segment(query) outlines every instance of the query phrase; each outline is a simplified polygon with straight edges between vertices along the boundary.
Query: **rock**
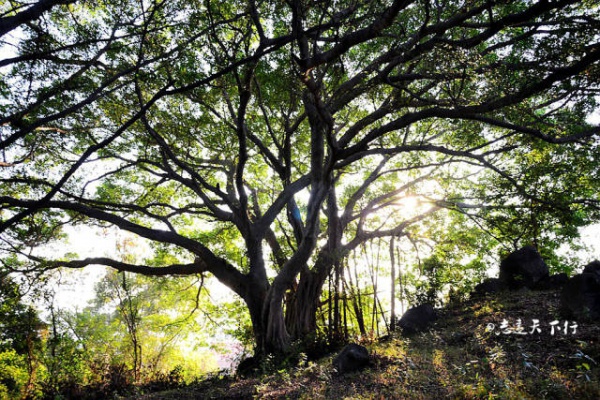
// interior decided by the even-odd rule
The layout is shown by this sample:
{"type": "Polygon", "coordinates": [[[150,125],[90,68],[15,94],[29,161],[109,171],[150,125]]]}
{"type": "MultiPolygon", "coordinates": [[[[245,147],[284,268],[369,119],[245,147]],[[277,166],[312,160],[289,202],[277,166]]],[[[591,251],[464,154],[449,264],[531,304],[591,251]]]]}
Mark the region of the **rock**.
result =
{"type": "Polygon", "coordinates": [[[600,261],[596,260],[594,260],[584,267],[583,273],[590,273],[598,275],[600,278],[600,261]]]}
{"type": "Polygon", "coordinates": [[[482,295],[488,293],[495,293],[507,289],[506,284],[498,278],[487,278],[482,282],[475,286],[474,290],[476,295],[482,295]]]}
{"type": "Polygon", "coordinates": [[[450,334],[450,336],[446,339],[446,343],[453,346],[464,346],[473,336],[472,334],[459,332],[454,332],[450,334]]]}
{"type": "Polygon", "coordinates": [[[430,324],[436,320],[436,315],[435,310],[431,304],[424,304],[408,309],[399,320],[398,325],[402,328],[404,332],[409,334],[419,332],[425,330],[430,324]]]}
{"type": "Polygon", "coordinates": [[[548,267],[535,247],[531,246],[526,246],[512,253],[501,262],[500,269],[499,279],[505,283],[510,290],[516,290],[523,287],[534,288],[537,283],[548,277],[549,273],[548,267]]]}
{"type": "Polygon", "coordinates": [[[247,377],[256,375],[260,369],[260,361],[255,357],[248,357],[240,362],[236,370],[236,375],[244,378],[247,377]]]}
{"type": "Polygon", "coordinates": [[[558,273],[560,274],[555,274],[551,276],[550,277],[550,282],[555,285],[557,286],[561,286],[561,287],[568,282],[569,278],[569,276],[565,273],[558,273]]]}
{"type": "Polygon", "coordinates": [[[357,344],[350,344],[343,348],[339,355],[333,360],[333,365],[336,369],[338,373],[342,374],[358,370],[364,367],[368,364],[370,359],[368,350],[364,347],[357,344]]]}
{"type": "Polygon", "coordinates": [[[576,318],[582,320],[600,320],[600,275],[593,273],[584,273],[573,276],[565,285],[561,293],[561,310],[568,318],[576,318]]]}
{"type": "Polygon", "coordinates": [[[535,289],[544,290],[560,289],[564,286],[569,279],[568,275],[565,273],[555,274],[544,278],[536,284],[535,289]]]}

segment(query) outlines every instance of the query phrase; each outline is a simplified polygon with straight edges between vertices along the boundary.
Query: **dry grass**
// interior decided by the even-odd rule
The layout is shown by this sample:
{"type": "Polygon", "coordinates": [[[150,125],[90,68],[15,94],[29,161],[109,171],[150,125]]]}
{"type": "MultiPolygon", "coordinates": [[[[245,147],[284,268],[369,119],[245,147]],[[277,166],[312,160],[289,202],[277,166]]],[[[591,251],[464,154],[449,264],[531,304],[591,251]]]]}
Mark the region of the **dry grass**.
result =
{"type": "Polygon", "coordinates": [[[386,342],[371,344],[372,366],[362,371],[341,376],[336,375],[331,366],[331,356],[314,363],[259,378],[241,380],[227,379],[215,379],[182,389],[136,397],[140,399],[350,399],[600,399],[600,324],[579,322],[574,334],[572,329],[573,321],[568,321],[568,333],[556,332],[552,336],[550,322],[560,320],[563,327],[565,320],[558,314],[559,294],[553,291],[534,292],[524,291],[491,295],[448,306],[430,331],[410,337],[396,336],[386,342]],[[500,327],[505,319],[510,329],[516,330],[519,319],[525,335],[503,333],[500,327]],[[540,332],[529,333],[534,329],[533,320],[539,320],[540,332]]]}

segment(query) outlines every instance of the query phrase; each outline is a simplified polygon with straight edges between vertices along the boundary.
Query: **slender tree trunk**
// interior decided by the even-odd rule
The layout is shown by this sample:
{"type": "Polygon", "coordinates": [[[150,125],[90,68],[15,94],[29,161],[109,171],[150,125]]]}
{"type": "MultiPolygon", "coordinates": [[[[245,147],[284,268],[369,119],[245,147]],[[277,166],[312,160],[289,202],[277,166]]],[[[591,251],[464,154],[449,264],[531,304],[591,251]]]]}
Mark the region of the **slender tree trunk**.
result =
{"type": "Polygon", "coordinates": [[[328,282],[328,292],[327,305],[328,317],[327,326],[328,328],[327,333],[329,342],[332,343],[333,341],[333,328],[332,330],[333,322],[333,294],[331,273],[330,271],[328,282]]]}
{"type": "Polygon", "coordinates": [[[396,295],[395,291],[396,279],[396,272],[394,252],[394,236],[392,236],[390,240],[390,254],[391,276],[391,304],[390,327],[390,331],[395,331],[396,327],[396,316],[395,303],[396,295]]]}
{"type": "Polygon", "coordinates": [[[134,381],[139,382],[142,363],[142,349],[138,335],[138,315],[139,311],[133,300],[133,295],[131,292],[131,288],[127,279],[127,273],[122,273],[122,288],[124,292],[123,298],[121,301],[121,312],[126,322],[132,344],[132,349],[134,381]]]}
{"type": "Polygon", "coordinates": [[[345,287],[343,283],[343,268],[342,270],[342,290],[343,312],[343,337],[345,341],[347,340],[349,336],[348,331],[347,308],[348,310],[348,294],[345,287]]]}
{"type": "Polygon", "coordinates": [[[334,343],[340,341],[343,335],[341,327],[340,299],[340,269],[339,267],[340,263],[336,261],[334,268],[334,296],[333,329],[332,327],[333,335],[333,339],[334,343]]]}
{"type": "Polygon", "coordinates": [[[398,269],[399,292],[399,297],[401,310],[400,311],[400,315],[403,315],[405,311],[405,301],[404,303],[405,295],[405,291],[404,278],[402,270],[403,262],[402,264],[402,259],[400,256],[400,250],[398,250],[397,257],[399,266],[398,269]]]}
{"type": "Polygon", "coordinates": [[[362,302],[362,297],[358,283],[358,272],[356,268],[357,264],[356,256],[356,252],[354,252],[354,268],[355,282],[353,282],[352,277],[352,273],[349,273],[349,290],[351,294],[352,298],[352,304],[355,311],[356,318],[360,333],[362,336],[366,336],[366,327],[364,317],[362,302]]]}
{"type": "Polygon", "coordinates": [[[29,395],[34,393],[37,370],[37,360],[35,348],[34,338],[37,327],[36,318],[32,310],[29,310],[26,315],[27,321],[27,335],[26,339],[27,349],[28,380],[25,386],[25,398],[29,398],[29,395]]]}

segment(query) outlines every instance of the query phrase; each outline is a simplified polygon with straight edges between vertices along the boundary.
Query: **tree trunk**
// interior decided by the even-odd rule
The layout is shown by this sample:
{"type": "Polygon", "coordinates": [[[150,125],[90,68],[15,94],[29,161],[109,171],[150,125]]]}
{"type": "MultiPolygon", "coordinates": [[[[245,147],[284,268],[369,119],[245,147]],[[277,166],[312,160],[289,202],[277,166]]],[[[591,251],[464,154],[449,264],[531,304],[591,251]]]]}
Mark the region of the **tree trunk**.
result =
{"type": "Polygon", "coordinates": [[[315,336],[317,326],[316,315],[323,282],[318,274],[308,271],[301,274],[300,281],[296,289],[286,299],[281,292],[285,292],[285,288],[273,286],[266,292],[254,291],[243,298],[248,308],[252,323],[255,342],[255,357],[261,358],[269,354],[282,354],[288,352],[292,341],[315,336]]]}
{"type": "Polygon", "coordinates": [[[314,269],[310,270],[305,266],[300,273],[300,279],[296,285],[294,279],[290,285],[288,280],[275,280],[270,287],[265,287],[258,284],[252,284],[248,275],[244,293],[239,293],[245,302],[250,314],[256,346],[254,355],[259,358],[271,353],[278,354],[287,352],[292,341],[305,339],[312,340],[316,337],[317,321],[317,313],[323,286],[332,267],[332,263],[322,256],[317,259],[314,269]]]}
{"type": "Polygon", "coordinates": [[[317,318],[316,318],[323,286],[327,276],[328,268],[319,268],[315,271],[312,271],[307,268],[301,272],[299,282],[296,288],[289,298],[286,304],[286,324],[289,334],[293,340],[301,339],[305,338],[310,340],[315,338],[317,326],[317,318]]]}
{"type": "Polygon", "coordinates": [[[265,337],[262,347],[267,353],[280,354],[287,353],[290,347],[291,341],[289,333],[287,331],[285,324],[283,302],[286,289],[282,284],[275,281],[268,293],[264,303],[263,318],[263,322],[265,329],[265,337]]]}
{"type": "Polygon", "coordinates": [[[244,296],[242,296],[249,311],[255,342],[254,356],[259,358],[266,354],[265,343],[266,337],[265,324],[263,321],[263,306],[265,302],[266,292],[261,290],[255,290],[244,296]]]}
{"type": "Polygon", "coordinates": [[[366,334],[366,326],[364,318],[362,300],[361,302],[362,296],[359,285],[358,273],[356,268],[357,264],[356,256],[356,252],[354,252],[354,268],[355,283],[352,279],[352,273],[349,268],[348,281],[343,280],[345,284],[351,297],[352,305],[355,313],[357,325],[358,325],[360,334],[364,337],[366,334]]]}
{"type": "Polygon", "coordinates": [[[239,293],[245,302],[250,314],[256,346],[255,351],[255,356],[261,358],[268,354],[279,354],[288,352],[292,341],[307,339],[312,342],[316,337],[317,323],[317,314],[320,302],[323,286],[334,265],[324,257],[319,257],[313,270],[303,267],[297,285],[293,279],[291,285],[288,280],[275,280],[270,287],[265,287],[258,284],[252,284],[248,275],[244,293],[239,293]]]}
{"type": "Polygon", "coordinates": [[[396,315],[395,304],[396,294],[395,292],[396,270],[394,252],[394,236],[391,236],[390,241],[390,256],[391,278],[391,294],[390,292],[391,300],[391,304],[390,327],[390,331],[395,331],[396,327],[396,315]]]}

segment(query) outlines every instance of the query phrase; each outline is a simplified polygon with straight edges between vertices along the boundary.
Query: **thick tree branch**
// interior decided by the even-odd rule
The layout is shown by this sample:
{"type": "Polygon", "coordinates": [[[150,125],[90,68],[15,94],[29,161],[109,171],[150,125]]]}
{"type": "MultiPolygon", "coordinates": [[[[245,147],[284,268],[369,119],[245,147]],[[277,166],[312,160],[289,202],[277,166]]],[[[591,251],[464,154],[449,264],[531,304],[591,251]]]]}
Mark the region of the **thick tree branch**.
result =
{"type": "Polygon", "coordinates": [[[127,263],[104,257],[97,257],[95,258],[88,258],[80,260],[62,261],[43,260],[42,263],[47,269],[64,268],[77,269],[86,267],[92,265],[101,265],[110,267],[120,272],[128,272],[141,274],[147,276],[166,276],[199,274],[207,271],[206,265],[200,262],[188,264],[175,264],[159,267],[127,263]]]}
{"type": "Polygon", "coordinates": [[[38,0],[38,1],[26,9],[11,16],[0,18],[0,37],[21,25],[37,19],[44,13],[56,6],[61,5],[75,3],[77,0],[38,0]]]}

